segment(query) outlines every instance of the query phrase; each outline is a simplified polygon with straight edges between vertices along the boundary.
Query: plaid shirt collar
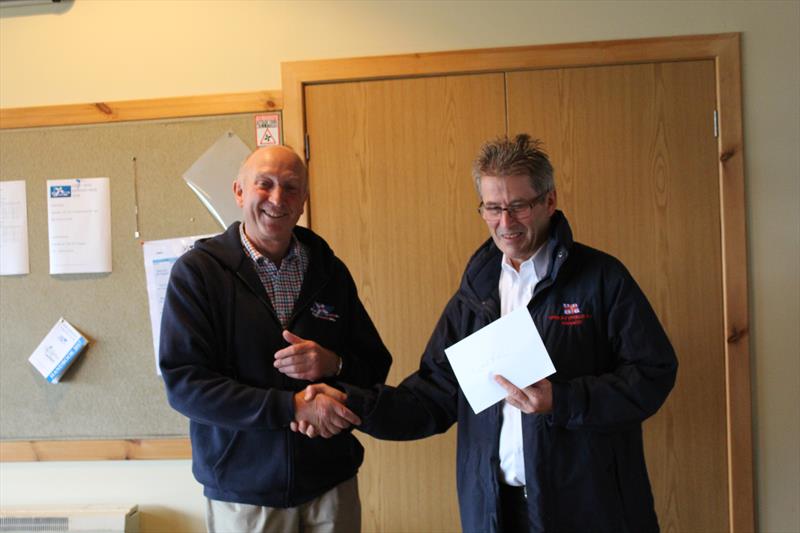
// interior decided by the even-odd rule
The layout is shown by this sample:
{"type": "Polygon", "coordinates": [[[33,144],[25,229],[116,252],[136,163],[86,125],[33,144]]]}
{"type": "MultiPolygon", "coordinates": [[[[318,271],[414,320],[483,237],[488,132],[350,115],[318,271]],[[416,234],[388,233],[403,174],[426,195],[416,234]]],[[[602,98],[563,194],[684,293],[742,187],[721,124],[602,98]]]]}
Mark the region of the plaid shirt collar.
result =
{"type": "MultiPolygon", "coordinates": [[[[240,239],[246,254],[257,264],[263,264],[264,261],[274,264],[269,258],[260,253],[250,241],[244,230],[244,223],[241,223],[239,227],[240,239]]],[[[295,235],[293,234],[286,256],[281,260],[283,261],[293,262],[299,259],[299,254],[302,253],[300,244],[295,235]]]]}

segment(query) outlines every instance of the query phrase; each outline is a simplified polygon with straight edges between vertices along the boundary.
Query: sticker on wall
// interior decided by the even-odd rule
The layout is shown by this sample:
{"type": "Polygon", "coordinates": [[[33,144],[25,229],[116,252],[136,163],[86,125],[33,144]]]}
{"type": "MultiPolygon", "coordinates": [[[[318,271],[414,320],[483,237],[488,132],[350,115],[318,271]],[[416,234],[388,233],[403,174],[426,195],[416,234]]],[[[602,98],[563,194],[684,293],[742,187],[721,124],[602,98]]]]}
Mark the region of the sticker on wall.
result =
{"type": "Polygon", "coordinates": [[[279,113],[271,113],[267,114],[259,114],[255,116],[256,140],[257,146],[260,147],[271,145],[277,145],[282,144],[280,132],[281,127],[280,122],[281,117],[279,113]]]}

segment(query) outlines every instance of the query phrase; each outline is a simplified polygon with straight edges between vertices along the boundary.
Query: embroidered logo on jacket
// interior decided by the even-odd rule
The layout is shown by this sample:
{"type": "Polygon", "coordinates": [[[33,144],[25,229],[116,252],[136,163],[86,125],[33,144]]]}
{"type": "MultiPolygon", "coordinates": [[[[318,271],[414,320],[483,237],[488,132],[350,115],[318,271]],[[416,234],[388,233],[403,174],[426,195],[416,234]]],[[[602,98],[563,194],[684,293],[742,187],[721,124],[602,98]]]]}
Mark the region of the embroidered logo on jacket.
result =
{"type": "Polygon", "coordinates": [[[334,313],[334,308],[332,305],[328,305],[316,302],[311,305],[310,310],[313,316],[320,319],[334,322],[339,319],[339,315],[334,313]]]}
{"type": "Polygon", "coordinates": [[[583,324],[586,319],[591,318],[592,314],[582,313],[580,307],[577,303],[562,303],[562,310],[561,314],[555,314],[547,316],[549,320],[558,322],[562,325],[567,326],[574,326],[583,324]]]}

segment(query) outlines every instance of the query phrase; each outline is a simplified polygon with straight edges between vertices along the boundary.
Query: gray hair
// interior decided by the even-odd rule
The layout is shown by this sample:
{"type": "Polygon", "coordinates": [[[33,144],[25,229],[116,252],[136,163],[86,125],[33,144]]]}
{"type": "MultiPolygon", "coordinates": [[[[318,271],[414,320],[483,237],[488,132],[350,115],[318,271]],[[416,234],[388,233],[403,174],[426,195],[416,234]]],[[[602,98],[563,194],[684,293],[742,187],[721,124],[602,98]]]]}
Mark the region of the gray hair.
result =
{"type": "Polygon", "coordinates": [[[543,143],[538,139],[533,139],[527,134],[519,134],[511,141],[506,135],[483,144],[478,155],[473,164],[472,173],[476,188],[480,196],[480,183],[483,176],[505,177],[519,175],[525,175],[529,177],[533,188],[539,195],[555,189],[553,168],[548,156],[542,148],[543,143]]]}

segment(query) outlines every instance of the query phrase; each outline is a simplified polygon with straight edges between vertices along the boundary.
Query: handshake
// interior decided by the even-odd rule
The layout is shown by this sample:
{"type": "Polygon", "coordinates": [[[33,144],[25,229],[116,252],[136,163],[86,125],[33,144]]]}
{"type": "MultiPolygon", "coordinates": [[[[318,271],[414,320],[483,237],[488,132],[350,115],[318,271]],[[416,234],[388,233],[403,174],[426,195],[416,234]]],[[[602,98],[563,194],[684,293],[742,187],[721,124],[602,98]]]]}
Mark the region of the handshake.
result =
{"type": "Polygon", "coordinates": [[[325,384],[317,383],[309,386],[294,395],[295,420],[290,423],[290,429],[312,438],[319,436],[329,438],[352,426],[361,424],[360,418],[347,408],[344,404],[347,397],[345,393],[325,384]]]}

